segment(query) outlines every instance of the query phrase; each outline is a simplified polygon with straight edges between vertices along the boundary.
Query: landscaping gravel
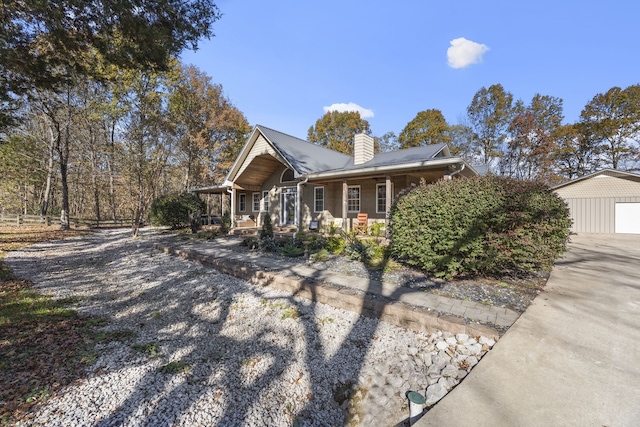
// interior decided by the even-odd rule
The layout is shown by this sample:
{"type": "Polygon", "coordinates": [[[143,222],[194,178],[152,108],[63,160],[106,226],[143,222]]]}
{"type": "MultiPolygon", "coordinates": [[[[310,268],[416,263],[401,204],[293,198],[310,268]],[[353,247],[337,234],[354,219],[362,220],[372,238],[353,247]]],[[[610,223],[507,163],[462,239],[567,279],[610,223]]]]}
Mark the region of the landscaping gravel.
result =
{"type": "Polygon", "coordinates": [[[16,275],[32,280],[36,288],[57,298],[79,297],[74,307],[80,314],[104,320],[103,335],[112,338],[96,346],[96,362],[87,368],[86,376],[65,388],[38,407],[19,425],[74,426],[282,426],[403,425],[409,415],[405,393],[410,390],[420,391],[432,405],[460,382],[494,343],[492,339],[442,332],[426,335],[404,330],[380,321],[302,299],[280,291],[259,287],[190,262],[155,251],[152,244],[168,237],[152,229],[144,229],[140,238],[130,239],[128,230],[102,231],[89,236],[39,244],[6,255],[6,262],[16,275]]]}

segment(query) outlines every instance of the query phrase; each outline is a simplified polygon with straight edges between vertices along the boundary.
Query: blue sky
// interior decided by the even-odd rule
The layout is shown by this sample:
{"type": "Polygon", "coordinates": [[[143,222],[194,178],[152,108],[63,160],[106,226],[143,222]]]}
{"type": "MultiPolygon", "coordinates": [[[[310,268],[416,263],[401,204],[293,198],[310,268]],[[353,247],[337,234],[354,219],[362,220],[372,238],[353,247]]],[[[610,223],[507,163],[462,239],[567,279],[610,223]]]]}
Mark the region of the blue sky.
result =
{"type": "Polygon", "coordinates": [[[625,87],[640,83],[640,1],[625,0],[449,1],[398,1],[327,0],[320,2],[293,1],[217,0],[223,16],[214,26],[216,37],[202,42],[196,52],[187,51],[182,56],[182,62],[196,66],[222,85],[225,93],[253,125],[260,124],[305,139],[308,129],[332,106],[352,103],[366,115],[375,137],[391,131],[398,134],[419,111],[438,108],[450,124],[459,123],[474,95],[480,88],[499,83],[516,98],[528,103],[536,93],[563,98],[566,123],[576,121],[583,107],[598,93],[603,93],[614,86],[625,87]]]}

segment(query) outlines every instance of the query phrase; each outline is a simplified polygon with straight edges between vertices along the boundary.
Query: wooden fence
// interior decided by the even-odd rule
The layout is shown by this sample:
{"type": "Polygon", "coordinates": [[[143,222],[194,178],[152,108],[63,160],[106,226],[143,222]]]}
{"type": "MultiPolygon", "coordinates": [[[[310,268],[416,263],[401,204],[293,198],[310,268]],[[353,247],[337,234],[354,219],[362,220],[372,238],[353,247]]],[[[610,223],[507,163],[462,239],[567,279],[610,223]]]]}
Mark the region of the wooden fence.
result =
{"type": "MultiPolygon", "coordinates": [[[[24,226],[33,225],[56,226],[60,226],[60,218],[51,216],[30,215],[18,214],[0,214],[0,225],[7,226],[24,226]]],[[[69,218],[70,227],[77,228],[117,227],[130,227],[132,223],[133,219],[101,219],[99,222],[97,219],[77,218],[69,218]]]]}

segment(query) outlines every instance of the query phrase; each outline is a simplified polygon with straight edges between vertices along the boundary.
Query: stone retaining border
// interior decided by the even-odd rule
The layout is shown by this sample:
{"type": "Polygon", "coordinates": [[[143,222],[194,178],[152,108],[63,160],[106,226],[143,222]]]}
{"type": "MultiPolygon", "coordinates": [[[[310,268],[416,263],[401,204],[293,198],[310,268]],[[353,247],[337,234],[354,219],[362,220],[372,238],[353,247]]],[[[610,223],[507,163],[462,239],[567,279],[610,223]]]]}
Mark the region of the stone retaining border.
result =
{"type": "Polygon", "coordinates": [[[314,302],[318,302],[373,318],[379,319],[399,327],[430,334],[439,331],[447,331],[453,334],[463,333],[472,336],[483,336],[498,340],[500,335],[497,329],[481,324],[467,324],[463,318],[447,315],[442,315],[435,311],[425,308],[417,307],[379,295],[348,288],[338,287],[327,282],[320,283],[308,278],[299,278],[280,275],[275,272],[263,271],[242,263],[222,257],[218,257],[156,243],[154,247],[163,252],[213,268],[221,272],[260,286],[268,286],[314,302]]]}

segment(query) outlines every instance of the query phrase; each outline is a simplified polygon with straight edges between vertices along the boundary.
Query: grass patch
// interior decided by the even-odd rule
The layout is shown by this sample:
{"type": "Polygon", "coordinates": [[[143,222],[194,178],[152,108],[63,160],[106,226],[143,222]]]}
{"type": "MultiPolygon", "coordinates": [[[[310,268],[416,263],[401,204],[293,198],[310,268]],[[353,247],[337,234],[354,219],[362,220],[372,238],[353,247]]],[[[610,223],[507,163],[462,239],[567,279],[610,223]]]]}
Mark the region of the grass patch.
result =
{"type": "Polygon", "coordinates": [[[159,367],[158,370],[160,373],[171,374],[178,374],[182,373],[186,374],[190,373],[191,368],[189,364],[179,361],[174,361],[159,367]]]}
{"type": "Polygon", "coordinates": [[[151,358],[155,358],[160,356],[160,354],[158,350],[158,345],[154,342],[149,342],[149,343],[138,345],[133,345],[132,348],[136,351],[145,354],[151,358]]]}
{"type": "Polygon", "coordinates": [[[104,320],[82,318],[69,306],[82,300],[74,296],[55,300],[32,289],[31,282],[17,278],[2,260],[8,251],[19,249],[30,244],[86,234],[90,232],[73,230],[62,231],[44,227],[0,227],[0,424],[11,425],[24,417],[34,405],[45,400],[58,389],[85,375],[84,371],[86,366],[95,362],[98,355],[92,351],[94,334],[93,328],[105,324],[104,320]]]}
{"type": "Polygon", "coordinates": [[[123,330],[107,331],[101,331],[96,334],[95,339],[96,343],[104,344],[115,341],[124,342],[128,341],[135,337],[135,332],[129,329],[121,329],[123,330]]]}

